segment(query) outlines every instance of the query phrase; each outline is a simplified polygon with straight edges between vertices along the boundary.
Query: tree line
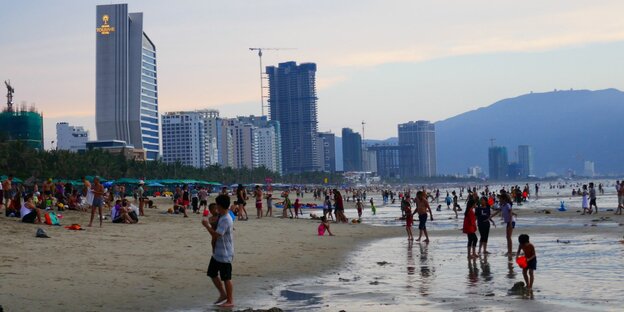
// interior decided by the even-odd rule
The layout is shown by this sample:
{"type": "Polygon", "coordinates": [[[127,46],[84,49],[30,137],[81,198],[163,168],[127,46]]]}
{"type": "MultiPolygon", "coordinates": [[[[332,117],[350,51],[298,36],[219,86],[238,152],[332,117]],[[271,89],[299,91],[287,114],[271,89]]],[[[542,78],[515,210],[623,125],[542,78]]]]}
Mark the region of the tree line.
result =
{"type": "Polygon", "coordinates": [[[329,184],[340,184],[344,182],[342,175],[334,173],[318,172],[311,172],[287,175],[281,175],[264,167],[251,169],[247,168],[237,169],[215,165],[204,168],[197,168],[176,163],[165,163],[159,160],[153,161],[141,161],[127,158],[120,154],[112,154],[104,150],[94,149],[79,153],[75,153],[63,150],[55,150],[43,151],[30,148],[21,142],[9,141],[2,141],[0,145],[0,174],[10,174],[23,179],[27,179],[31,177],[41,180],[49,178],[60,179],[78,179],[83,176],[96,175],[108,179],[118,179],[124,177],[146,179],[190,179],[203,180],[222,183],[226,185],[237,183],[265,183],[265,178],[270,178],[273,183],[323,184],[326,178],[329,184]]]}

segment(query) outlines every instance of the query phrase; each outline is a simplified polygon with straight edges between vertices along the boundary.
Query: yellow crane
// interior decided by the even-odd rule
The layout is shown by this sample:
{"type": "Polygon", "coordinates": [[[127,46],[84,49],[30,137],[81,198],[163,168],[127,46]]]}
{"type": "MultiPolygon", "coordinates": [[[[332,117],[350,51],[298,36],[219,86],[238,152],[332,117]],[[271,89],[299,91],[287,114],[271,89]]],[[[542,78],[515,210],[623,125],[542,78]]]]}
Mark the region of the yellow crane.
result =
{"type": "Polygon", "coordinates": [[[262,116],[265,116],[265,107],[266,107],[264,103],[264,85],[263,81],[264,77],[262,62],[262,55],[263,55],[262,51],[265,50],[294,50],[297,48],[249,48],[250,51],[258,51],[259,60],[260,68],[260,88],[261,108],[261,112],[262,116]]]}

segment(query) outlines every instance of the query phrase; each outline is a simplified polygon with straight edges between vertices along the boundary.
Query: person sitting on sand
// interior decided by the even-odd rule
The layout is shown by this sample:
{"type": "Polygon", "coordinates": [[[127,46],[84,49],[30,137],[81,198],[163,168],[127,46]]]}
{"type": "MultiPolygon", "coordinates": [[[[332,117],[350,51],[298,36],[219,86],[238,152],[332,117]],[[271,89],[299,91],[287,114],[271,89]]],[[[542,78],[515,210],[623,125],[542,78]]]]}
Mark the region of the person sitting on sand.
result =
{"type": "Polygon", "coordinates": [[[186,206],[182,197],[179,197],[177,201],[173,208],[174,208],[174,213],[176,214],[180,214],[181,212],[184,216],[184,218],[188,218],[186,206]]]}
{"type": "Polygon", "coordinates": [[[130,224],[134,223],[134,221],[129,215],[129,209],[125,207],[122,206],[122,201],[120,200],[116,200],[115,204],[111,210],[111,215],[112,223],[121,223],[130,224]]]}
{"type": "Polygon", "coordinates": [[[320,218],[321,222],[318,227],[318,236],[324,236],[326,230],[329,235],[330,236],[334,236],[330,229],[330,224],[326,217],[322,217],[320,218]]]}
{"type": "Polygon", "coordinates": [[[5,216],[10,217],[20,217],[20,210],[22,206],[21,199],[22,199],[22,195],[18,190],[9,203],[5,210],[5,216]]]}
{"type": "Polygon", "coordinates": [[[41,212],[39,208],[36,208],[33,202],[33,194],[28,194],[25,201],[20,210],[20,214],[23,223],[35,223],[39,224],[42,223],[41,218],[41,212]]]}

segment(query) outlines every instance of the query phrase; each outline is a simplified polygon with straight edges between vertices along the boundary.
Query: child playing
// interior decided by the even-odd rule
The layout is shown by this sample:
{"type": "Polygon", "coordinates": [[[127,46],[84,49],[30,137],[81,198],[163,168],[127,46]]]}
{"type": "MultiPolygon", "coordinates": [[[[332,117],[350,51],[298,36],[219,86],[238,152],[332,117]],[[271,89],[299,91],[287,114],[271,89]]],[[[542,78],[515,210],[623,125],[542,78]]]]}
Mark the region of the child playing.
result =
{"type": "Polygon", "coordinates": [[[519,241],[519,245],[518,250],[516,255],[517,259],[520,255],[520,251],[522,250],[527,261],[527,266],[523,270],[523,274],[525,282],[527,286],[527,290],[532,290],[534,279],[534,270],[536,270],[536,264],[537,264],[535,248],[529,241],[529,236],[526,234],[521,234],[518,239],[519,241]]]}
{"type": "Polygon", "coordinates": [[[324,236],[326,230],[328,232],[330,236],[334,236],[330,229],[330,224],[327,220],[324,216],[320,218],[321,220],[321,222],[318,227],[318,236],[324,236]]]}
{"type": "Polygon", "coordinates": [[[406,222],[406,230],[408,237],[408,239],[410,242],[414,240],[412,231],[413,223],[413,214],[411,208],[411,207],[408,203],[408,205],[404,207],[405,218],[406,222]]]}
{"type": "Polygon", "coordinates": [[[300,198],[296,198],[294,205],[294,209],[295,213],[294,214],[294,218],[298,219],[299,212],[301,208],[301,205],[299,199],[300,198]]]}
{"type": "Polygon", "coordinates": [[[375,214],[376,216],[376,207],[375,207],[373,198],[370,198],[371,209],[374,216],[375,214]]]}
{"type": "Polygon", "coordinates": [[[356,206],[358,214],[358,219],[361,219],[363,207],[363,205],[360,199],[358,197],[356,206]]]}

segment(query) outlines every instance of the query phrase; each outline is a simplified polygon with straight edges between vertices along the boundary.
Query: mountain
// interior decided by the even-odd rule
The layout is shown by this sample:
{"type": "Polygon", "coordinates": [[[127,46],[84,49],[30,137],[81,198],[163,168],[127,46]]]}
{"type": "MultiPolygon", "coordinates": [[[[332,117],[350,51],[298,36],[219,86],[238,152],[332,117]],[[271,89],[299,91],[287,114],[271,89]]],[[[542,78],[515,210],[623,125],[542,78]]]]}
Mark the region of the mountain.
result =
{"type": "Polygon", "coordinates": [[[439,174],[465,173],[468,167],[478,165],[488,172],[488,149],[491,139],[495,139],[495,144],[507,147],[510,161],[517,160],[517,145],[527,144],[533,147],[535,171],[538,176],[542,176],[549,172],[564,173],[568,168],[582,174],[585,160],[595,161],[595,171],[600,174],[624,174],[624,92],[615,89],[595,90],[580,90],[558,91],[543,93],[533,93],[499,101],[489,106],[475,110],[435,123],[436,129],[437,167],[439,174]]]}

